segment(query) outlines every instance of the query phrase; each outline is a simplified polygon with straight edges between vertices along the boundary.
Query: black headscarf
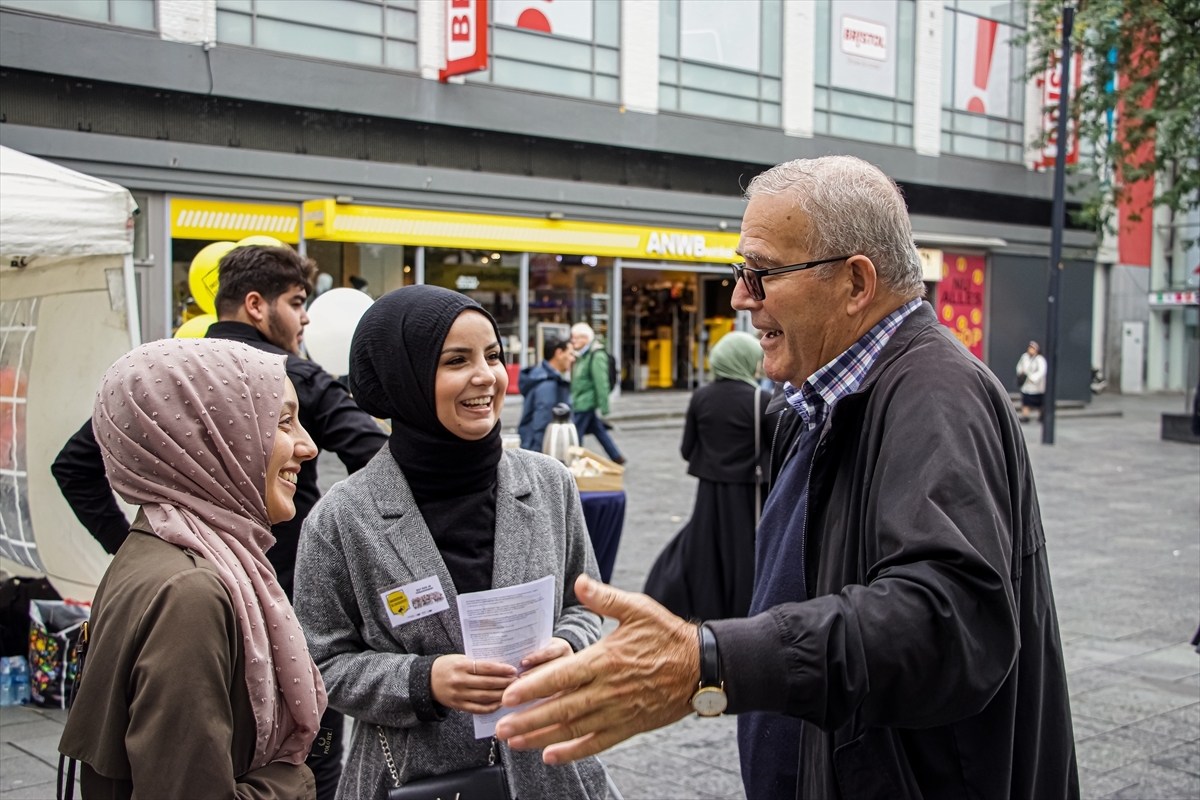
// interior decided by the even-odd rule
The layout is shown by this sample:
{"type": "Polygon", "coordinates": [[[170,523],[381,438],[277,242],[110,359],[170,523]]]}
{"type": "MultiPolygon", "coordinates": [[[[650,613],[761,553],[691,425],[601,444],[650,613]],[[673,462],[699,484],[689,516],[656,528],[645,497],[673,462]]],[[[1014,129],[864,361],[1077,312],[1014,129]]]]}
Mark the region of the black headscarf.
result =
{"type": "Polygon", "coordinates": [[[370,307],[357,326],[351,345],[349,383],[357,404],[370,415],[391,420],[390,451],[412,489],[413,495],[460,591],[490,588],[497,471],[502,452],[500,421],[486,437],[472,442],[461,438],[446,429],[436,416],[435,381],[442,348],[451,326],[463,311],[482,314],[491,322],[499,341],[494,319],[477,302],[455,291],[420,284],[386,293],[370,307]],[[469,577],[456,568],[454,550],[462,550],[460,557],[472,561],[469,577]],[[463,525],[480,530],[465,531],[463,525]]]}

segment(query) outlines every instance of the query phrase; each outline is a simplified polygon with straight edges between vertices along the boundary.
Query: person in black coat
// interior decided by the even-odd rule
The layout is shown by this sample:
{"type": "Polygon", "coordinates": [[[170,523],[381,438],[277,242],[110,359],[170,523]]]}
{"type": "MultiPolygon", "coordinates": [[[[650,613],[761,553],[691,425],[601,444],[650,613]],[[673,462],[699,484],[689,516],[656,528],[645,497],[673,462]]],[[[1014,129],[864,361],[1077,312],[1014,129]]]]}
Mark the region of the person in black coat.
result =
{"type": "MultiPolygon", "coordinates": [[[[298,419],[320,449],[335,452],[351,474],[362,468],[386,443],[387,437],[373,417],[360,409],[344,384],[323,370],[319,365],[298,355],[307,317],[303,306],[312,286],[313,263],[288,248],[250,246],[234,249],[222,259],[219,269],[219,290],[216,298],[218,321],[210,326],[205,337],[242,342],[264,352],[287,356],[286,372],[295,387],[299,403],[298,419]]],[[[79,520],[108,553],[115,554],[129,534],[130,523],[113,496],[90,418],[68,441],[50,468],[63,494],[79,520]]],[[[294,518],[271,526],[276,542],[266,553],[276,572],[281,589],[292,600],[293,575],[302,522],[320,498],[316,459],[302,463],[297,482],[294,518]]],[[[333,798],[340,775],[342,714],[329,708],[321,720],[322,726],[336,731],[329,754],[310,764],[316,778],[318,799],[333,798]]]]}
{"type": "Polygon", "coordinates": [[[755,565],[755,529],[764,502],[770,469],[766,461],[774,430],[766,412],[771,396],[759,390],[756,377],[763,355],[757,339],[748,333],[734,332],[723,336],[711,351],[708,359],[717,380],[695,391],[689,405],[680,453],[690,462],[688,472],[699,479],[692,518],[661,552],[647,578],[644,591],[680,617],[705,620],[747,616],[752,596],[755,565]]]}

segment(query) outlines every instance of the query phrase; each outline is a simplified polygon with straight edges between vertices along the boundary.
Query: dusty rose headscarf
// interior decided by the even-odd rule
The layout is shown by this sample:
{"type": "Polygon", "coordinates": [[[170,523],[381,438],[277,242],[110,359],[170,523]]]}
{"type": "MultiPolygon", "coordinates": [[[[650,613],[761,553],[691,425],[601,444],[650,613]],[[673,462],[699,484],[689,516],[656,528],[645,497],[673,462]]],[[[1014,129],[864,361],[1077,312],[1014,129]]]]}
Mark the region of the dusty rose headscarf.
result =
{"type": "Polygon", "coordinates": [[[157,341],[136,348],[113,365],[105,375],[94,407],[93,425],[112,487],[127,501],[141,506],[152,529],[163,540],[193,550],[211,562],[228,588],[244,634],[245,672],[257,733],[252,769],[277,761],[298,764],[306,759],[327,703],[322,678],[307,651],[304,635],[264,553],[274,543],[265,503],[265,477],[285,391],[285,359],[235,342],[202,339],[157,341]]]}

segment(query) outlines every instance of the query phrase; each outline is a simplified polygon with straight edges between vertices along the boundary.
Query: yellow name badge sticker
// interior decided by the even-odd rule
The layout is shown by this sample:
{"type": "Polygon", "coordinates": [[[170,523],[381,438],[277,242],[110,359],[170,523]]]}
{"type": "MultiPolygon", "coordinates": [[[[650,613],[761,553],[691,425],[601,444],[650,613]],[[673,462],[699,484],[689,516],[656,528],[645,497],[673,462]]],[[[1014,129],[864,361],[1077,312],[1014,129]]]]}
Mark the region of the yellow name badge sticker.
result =
{"type": "Polygon", "coordinates": [[[407,584],[391,586],[381,590],[379,596],[392,628],[447,610],[449,606],[437,575],[407,584]]]}

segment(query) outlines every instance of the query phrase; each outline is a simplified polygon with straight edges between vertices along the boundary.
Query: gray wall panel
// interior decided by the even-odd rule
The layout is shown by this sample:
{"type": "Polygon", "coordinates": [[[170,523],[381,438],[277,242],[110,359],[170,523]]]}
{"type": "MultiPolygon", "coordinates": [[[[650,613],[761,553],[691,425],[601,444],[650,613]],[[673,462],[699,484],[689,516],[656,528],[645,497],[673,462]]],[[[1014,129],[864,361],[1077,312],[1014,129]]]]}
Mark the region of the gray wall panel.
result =
{"type": "Polygon", "coordinates": [[[825,137],[801,138],[785,136],[780,130],[666,113],[654,115],[624,112],[614,105],[536,94],[489,86],[442,84],[409,74],[226,45],[205,52],[201,47],[162,40],[154,35],[5,10],[0,13],[0,66],[164,89],[532,135],[758,163],[772,163],[833,153],[852,153],[877,164],[897,180],[934,186],[950,186],[1044,199],[1051,195],[1051,175],[1027,171],[1023,166],[949,156],[929,158],[909,150],[825,137]]]}
{"type": "MultiPolygon", "coordinates": [[[[1042,258],[994,254],[990,266],[990,293],[989,366],[1009,390],[1016,390],[1015,367],[1030,340],[1036,340],[1045,348],[1047,311],[1048,259],[1042,258]]],[[[1067,262],[1062,276],[1057,390],[1059,399],[1090,401],[1090,361],[1092,314],[1092,264],[1088,262],[1067,262]]]]}

